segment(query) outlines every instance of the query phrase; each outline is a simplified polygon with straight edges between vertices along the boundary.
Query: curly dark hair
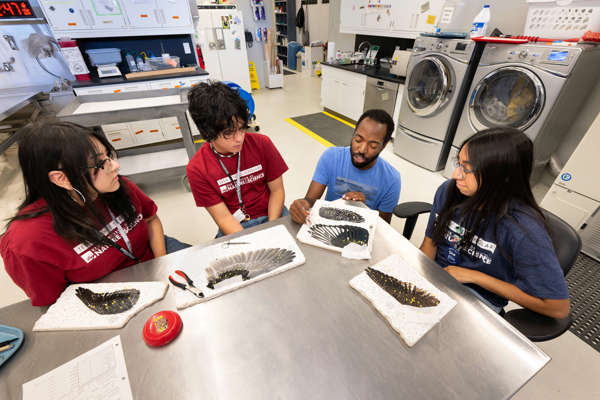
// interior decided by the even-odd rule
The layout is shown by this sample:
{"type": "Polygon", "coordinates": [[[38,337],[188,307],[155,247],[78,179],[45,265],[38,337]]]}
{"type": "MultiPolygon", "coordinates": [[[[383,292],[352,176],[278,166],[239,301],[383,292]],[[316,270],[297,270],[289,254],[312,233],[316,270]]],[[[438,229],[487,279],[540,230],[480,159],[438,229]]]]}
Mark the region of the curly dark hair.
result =
{"type": "Polygon", "coordinates": [[[248,110],[246,102],[241,98],[236,90],[220,82],[214,81],[208,81],[199,84],[188,93],[189,111],[195,124],[200,132],[203,139],[209,142],[215,139],[220,135],[230,132],[235,132],[241,123],[244,127],[248,125],[248,110]]]}

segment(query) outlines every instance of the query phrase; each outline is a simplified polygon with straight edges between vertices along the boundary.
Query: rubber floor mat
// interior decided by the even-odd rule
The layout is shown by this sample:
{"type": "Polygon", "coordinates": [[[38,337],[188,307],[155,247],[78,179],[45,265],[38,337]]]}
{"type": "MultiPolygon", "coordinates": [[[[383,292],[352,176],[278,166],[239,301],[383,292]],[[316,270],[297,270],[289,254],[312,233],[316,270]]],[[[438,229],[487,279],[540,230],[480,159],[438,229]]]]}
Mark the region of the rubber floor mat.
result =
{"type": "Polygon", "coordinates": [[[567,275],[566,279],[570,293],[571,299],[571,310],[573,321],[570,331],[578,337],[596,350],[600,352],[600,263],[585,254],[581,253],[575,263],[567,275]]]}
{"type": "Polygon", "coordinates": [[[330,117],[323,113],[315,113],[291,118],[291,119],[317,135],[337,146],[349,146],[354,132],[353,128],[335,119],[330,117]]]}

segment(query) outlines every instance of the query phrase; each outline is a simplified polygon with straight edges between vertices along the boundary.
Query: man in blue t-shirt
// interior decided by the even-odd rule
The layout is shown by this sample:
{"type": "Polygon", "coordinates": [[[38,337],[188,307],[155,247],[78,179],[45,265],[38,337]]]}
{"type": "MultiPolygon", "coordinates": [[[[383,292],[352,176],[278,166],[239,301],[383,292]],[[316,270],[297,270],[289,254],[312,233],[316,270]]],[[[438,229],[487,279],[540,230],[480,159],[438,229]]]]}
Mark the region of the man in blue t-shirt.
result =
{"type": "Polygon", "coordinates": [[[379,211],[379,215],[387,222],[391,221],[392,212],[398,201],[401,187],[400,176],[397,170],[379,156],[381,152],[389,141],[394,130],[394,123],[390,115],[385,110],[368,110],[359,118],[350,147],[332,147],[327,149],[320,158],[305,198],[295,200],[290,207],[290,212],[293,220],[299,223],[304,223],[314,202],[321,197],[327,188],[326,200],[331,201],[341,198],[345,200],[360,201],[365,203],[369,208],[379,211]]]}

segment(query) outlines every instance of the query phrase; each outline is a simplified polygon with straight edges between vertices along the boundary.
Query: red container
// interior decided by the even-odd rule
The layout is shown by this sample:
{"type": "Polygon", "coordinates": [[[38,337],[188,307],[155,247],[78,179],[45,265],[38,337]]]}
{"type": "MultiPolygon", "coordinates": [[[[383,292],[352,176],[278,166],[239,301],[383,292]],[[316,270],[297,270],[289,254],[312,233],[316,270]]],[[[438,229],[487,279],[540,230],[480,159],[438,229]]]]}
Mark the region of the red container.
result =
{"type": "Polygon", "coordinates": [[[178,313],[171,311],[161,311],[151,316],[146,322],[143,329],[143,336],[144,340],[148,346],[156,347],[166,345],[176,338],[182,329],[182,320],[178,313]]]}
{"type": "MultiPolygon", "coordinates": [[[[63,39],[59,39],[58,43],[61,48],[67,48],[78,47],[77,44],[76,40],[63,39]]],[[[91,79],[89,73],[85,73],[87,74],[75,74],[75,76],[76,80],[81,81],[90,81],[91,79]]]]}

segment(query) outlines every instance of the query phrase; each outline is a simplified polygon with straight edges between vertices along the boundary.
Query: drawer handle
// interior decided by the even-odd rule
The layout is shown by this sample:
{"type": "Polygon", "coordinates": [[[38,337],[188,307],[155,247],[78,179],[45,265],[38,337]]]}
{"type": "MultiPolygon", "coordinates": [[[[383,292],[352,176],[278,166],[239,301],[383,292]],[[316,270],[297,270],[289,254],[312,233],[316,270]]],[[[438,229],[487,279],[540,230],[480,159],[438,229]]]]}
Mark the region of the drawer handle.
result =
{"type": "Polygon", "coordinates": [[[117,89],[112,91],[114,92],[112,93],[117,93],[121,92],[121,89],[117,89]]]}
{"type": "Polygon", "coordinates": [[[75,26],[78,24],[74,22],[70,22],[66,25],[71,26],[75,26]]]}
{"type": "Polygon", "coordinates": [[[172,16],[173,19],[178,19],[181,17],[174,15],[176,16],[172,16]]]}
{"type": "Polygon", "coordinates": [[[140,134],[144,132],[144,130],[140,130],[135,132],[136,135],[140,134]]]}
{"type": "Polygon", "coordinates": [[[111,140],[113,141],[111,142],[117,142],[123,140],[120,138],[116,138],[111,140]]]}
{"type": "Polygon", "coordinates": [[[148,14],[140,14],[140,17],[143,18],[148,18],[148,14]]]}
{"type": "Polygon", "coordinates": [[[159,129],[153,129],[148,132],[154,133],[159,132],[159,129]]]}

